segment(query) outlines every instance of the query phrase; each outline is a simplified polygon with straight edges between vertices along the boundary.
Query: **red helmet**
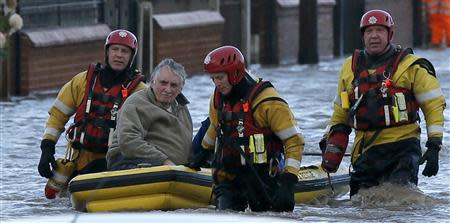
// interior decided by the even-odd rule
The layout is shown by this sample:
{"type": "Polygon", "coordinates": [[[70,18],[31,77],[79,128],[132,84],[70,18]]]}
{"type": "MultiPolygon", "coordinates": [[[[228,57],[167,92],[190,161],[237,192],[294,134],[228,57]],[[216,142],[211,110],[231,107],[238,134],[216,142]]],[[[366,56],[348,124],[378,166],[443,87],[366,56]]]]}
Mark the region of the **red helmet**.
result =
{"type": "Polygon", "coordinates": [[[118,44],[126,46],[132,49],[132,57],[129,65],[131,66],[132,62],[133,62],[137,52],[138,46],[137,40],[136,36],[132,33],[126,30],[118,29],[120,30],[115,30],[110,33],[107,37],[106,39],[104,49],[105,47],[105,58],[106,60],[108,47],[112,44],[118,44]]]}
{"type": "Polygon", "coordinates": [[[212,51],[205,57],[204,62],[204,68],[206,72],[211,73],[218,73],[223,72],[227,73],[229,81],[231,85],[236,85],[241,81],[244,76],[245,68],[245,62],[244,58],[242,54],[236,47],[230,46],[222,46],[212,51]]]}
{"type": "Polygon", "coordinates": [[[378,25],[385,26],[388,30],[389,36],[389,40],[392,40],[393,34],[393,29],[394,23],[392,18],[390,14],[387,12],[383,10],[370,10],[363,15],[360,21],[360,27],[361,33],[364,33],[365,28],[369,27],[367,26],[378,25]]]}

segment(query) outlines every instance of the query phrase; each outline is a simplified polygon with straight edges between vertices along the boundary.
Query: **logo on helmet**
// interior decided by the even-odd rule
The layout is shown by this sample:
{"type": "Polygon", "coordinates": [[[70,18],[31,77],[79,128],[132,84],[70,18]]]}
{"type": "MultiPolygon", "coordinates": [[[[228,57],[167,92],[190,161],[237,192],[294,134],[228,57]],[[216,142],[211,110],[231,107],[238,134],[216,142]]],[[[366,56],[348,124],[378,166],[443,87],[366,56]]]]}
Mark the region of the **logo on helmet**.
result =
{"type": "Polygon", "coordinates": [[[123,38],[127,36],[127,33],[124,31],[120,31],[119,34],[119,36],[123,38]]]}
{"type": "Polygon", "coordinates": [[[210,63],[209,62],[211,61],[211,59],[210,55],[207,55],[204,60],[204,64],[206,65],[210,63]]]}
{"type": "Polygon", "coordinates": [[[377,22],[377,18],[375,16],[371,16],[368,21],[370,25],[371,24],[376,24],[377,22]]]}

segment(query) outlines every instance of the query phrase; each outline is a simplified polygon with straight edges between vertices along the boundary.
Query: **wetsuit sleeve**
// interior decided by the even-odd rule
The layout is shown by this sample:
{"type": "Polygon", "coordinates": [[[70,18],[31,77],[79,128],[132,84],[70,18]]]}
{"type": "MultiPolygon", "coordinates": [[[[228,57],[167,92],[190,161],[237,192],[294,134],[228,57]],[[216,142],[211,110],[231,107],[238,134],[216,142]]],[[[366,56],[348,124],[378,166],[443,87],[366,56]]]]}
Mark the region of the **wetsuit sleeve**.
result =
{"type": "Polygon", "coordinates": [[[49,110],[49,117],[47,121],[45,130],[43,138],[51,140],[57,142],[60,136],[64,131],[64,127],[68,121],[70,117],[74,114],[82,102],[84,96],[86,83],[86,71],[78,74],[63,86],[60,90],[53,104],[49,110]]]}
{"type": "Polygon", "coordinates": [[[209,112],[210,124],[204,137],[201,144],[203,148],[208,149],[214,149],[215,143],[215,139],[217,135],[216,129],[217,129],[218,124],[217,109],[214,108],[214,94],[213,94],[210,99],[210,105],[209,112]]]}
{"type": "Polygon", "coordinates": [[[297,175],[300,168],[302,155],[304,148],[304,139],[297,126],[296,120],[287,103],[280,100],[268,100],[258,103],[259,99],[269,97],[279,97],[274,88],[267,88],[255,100],[255,104],[259,105],[254,112],[255,123],[260,127],[269,127],[282,141],[284,146],[285,160],[285,171],[297,175]]]}
{"type": "Polygon", "coordinates": [[[443,113],[446,106],[445,99],[438,80],[436,77],[428,73],[426,69],[423,68],[418,65],[412,65],[413,72],[412,83],[413,87],[412,88],[417,101],[424,115],[426,122],[428,138],[435,137],[442,138],[444,129],[444,118],[443,113]]]}
{"type": "Polygon", "coordinates": [[[349,95],[350,94],[351,86],[351,82],[353,78],[353,74],[351,70],[351,59],[347,59],[342,68],[339,76],[337,89],[336,92],[335,98],[333,102],[333,113],[330,121],[329,126],[333,126],[337,124],[346,124],[348,119],[348,109],[343,109],[342,106],[341,92],[342,92],[346,91],[349,95]]]}

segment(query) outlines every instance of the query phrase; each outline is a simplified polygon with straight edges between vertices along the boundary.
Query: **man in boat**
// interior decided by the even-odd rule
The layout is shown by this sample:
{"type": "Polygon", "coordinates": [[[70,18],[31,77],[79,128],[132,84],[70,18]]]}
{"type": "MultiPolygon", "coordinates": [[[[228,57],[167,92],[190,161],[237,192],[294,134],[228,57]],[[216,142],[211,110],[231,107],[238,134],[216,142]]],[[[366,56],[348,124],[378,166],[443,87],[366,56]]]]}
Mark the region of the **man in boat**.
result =
{"type": "Polygon", "coordinates": [[[143,166],[178,165],[187,163],[191,151],[191,147],[193,128],[191,117],[187,107],[188,101],[181,92],[185,83],[186,73],[183,66],[172,59],[163,59],[152,73],[149,87],[129,97],[120,110],[118,116],[117,128],[113,137],[113,142],[107,154],[108,169],[113,170],[130,169],[143,166]]]}
{"type": "Polygon", "coordinates": [[[137,91],[144,88],[143,77],[138,70],[131,69],[138,49],[137,39],[134,34],[126,30],[115,30],[108,35],[104,46],[105,56],[105,64],[91,64],[87,70],[78,74],[62,87],[54,103],[49,111],[49,115],[41,145],[42,152],[38,167],[39,174],[43,177],[49,178],[53,176],[53,171],[56,167],[56,162],[54,156],[56,143],[64,131],[64,127],[71,116],[75,114],[74,122],[65,133],[73,150],[72,158],[76,165],[76,170],[72,177],[82,174],[106,171],[106,162],[105,155],[108,149],[108,145],[112,138],[112,134],[116,125],[116,113],[128,96],[137,91]]]}
{"type": "Polygon", "coordinates": [[[215,151],[213,178],[215,185],[214,191],[218,209],[227,209],[239,211],[243,211],[249,206],[252,211],[292,211],[295,205],[294,194],[294,187],[298,180],[298,175],[304,144],[303,137],[298,130],[294,116],[288,105],[279,95],[271,83],[255,77],[245,70],[245,62],[242,53],[236,48],[232,46],[224,46],[211,51],[204,60],[204,69],[210,76],[215,85],[215,91],[211,97],[209,115],[211,123],[202,142],[203,151],[193,159],[189,166],[193,168],[199,168],[211,153],[215,151]],[[280,156],[285,158],[280,161],[280,156]]]}
{"type": "Polygon", "coordinates": [[[358,50],[344,62],[341,71],[334,103],[334,111],[329,124],[330,128],[321,144],[321,148],[324,152],[322,166],[327,172],[336,172],[347,147],[349,135],[352,128],[356,131],[353,146],[352,156],[351,187],[350,196],[355,195],[361,189],[379,185],[385,181],[402,185],[418,183],[419,165],[426,163],[422,175],[430,177],[438,173],[438,164],[439,152],[442,146],[445,100],[432,64],[426,59],[415,56],[410,49],[404,49],[391,43],[394,32],[394,23],[390,14],[382,10],[370,10],[363,15],[360,22],[360,28],[365,50],[358,50]],[[420,147],[419,107],[425,116],[428,139],[426,143],[427,150],[423,155],[420,147]]]}

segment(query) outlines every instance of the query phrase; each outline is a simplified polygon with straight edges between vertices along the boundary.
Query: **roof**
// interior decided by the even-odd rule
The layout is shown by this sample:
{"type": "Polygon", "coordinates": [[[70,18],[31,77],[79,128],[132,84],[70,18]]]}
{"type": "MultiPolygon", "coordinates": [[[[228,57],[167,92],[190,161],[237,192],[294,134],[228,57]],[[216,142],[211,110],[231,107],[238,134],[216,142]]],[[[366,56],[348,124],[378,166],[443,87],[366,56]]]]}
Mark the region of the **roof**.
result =
{"type": "Polygon", "coordinates": [[[204,10],[198,10],[196,11],[185,12],[177,13],[157,14],[153,16],[153,17],[158,25],[163,29],[185,28],[190,27],[224,23],[224,19],[220,13],[216,11],[204,10]]]}
{"type": "Polygon", "coordinates": [[[111,31],[109,27],[105,24],[99,24],[90,26],[71,27],[67,27],[47,28],[43,29],[23,30],[20,32],[24,35],[30,40],[33,47],[42,47],[62,45],[73,43],[89,42],[90,41],[104,40],[111,31]]]}

